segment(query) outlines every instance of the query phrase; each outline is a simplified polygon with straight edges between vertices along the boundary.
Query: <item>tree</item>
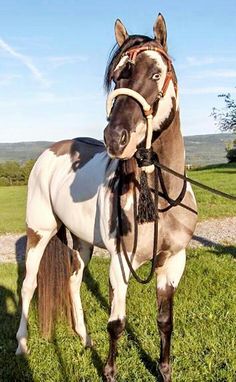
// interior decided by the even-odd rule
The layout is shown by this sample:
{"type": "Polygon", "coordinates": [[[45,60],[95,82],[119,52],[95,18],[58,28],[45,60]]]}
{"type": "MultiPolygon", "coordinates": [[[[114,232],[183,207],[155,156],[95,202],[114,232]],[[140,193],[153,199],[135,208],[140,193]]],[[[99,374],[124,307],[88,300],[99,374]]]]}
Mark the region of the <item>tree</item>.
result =
{"type": "MultiPolygon", "coordinates": [[[[236,103],[234,99],[232,97],[230,93],[226,93],[228,94],[222,94],[218,96],[224,98],[225,106],[224,108],[220,110],[216,108],[213,108],[212,115],[218,128],[223,132],[229,132],[236,133],[236,103]]],[[[236,139],[226,146],[226,152],[227,152],[226,156],[229,162],[236,162],[236,139]]]]}
{"type": "Polygon", "coordinates": [[[21,164],[15,161],[9,161],[2,163],[0,163],[0,186],[13,185],[18,185],[27,184],[30,173],[35,162],[35,160],[29,160],[23,164],[21,164]]]}
{"type": "Polygon", "coordinates": [[[24,178],[24,184],[27,184],[28,183],[28,179],[31,171],[35,162],[35,160],[29,160],[27,161],[21,166],[22,174],[24,178]]]}
{"type": "Polygon", "coordinates": [[[225,107],[224,108],[220,110],[214,107],[212,113],[212,115],[219,129],[224,132],[228,131],[229,132],[236,133],[236,103],[234,99],[232,97],[230,93],[226,93],[228,94],[222,94],[217,96],[224,98],[225,103],[225,107]]]}

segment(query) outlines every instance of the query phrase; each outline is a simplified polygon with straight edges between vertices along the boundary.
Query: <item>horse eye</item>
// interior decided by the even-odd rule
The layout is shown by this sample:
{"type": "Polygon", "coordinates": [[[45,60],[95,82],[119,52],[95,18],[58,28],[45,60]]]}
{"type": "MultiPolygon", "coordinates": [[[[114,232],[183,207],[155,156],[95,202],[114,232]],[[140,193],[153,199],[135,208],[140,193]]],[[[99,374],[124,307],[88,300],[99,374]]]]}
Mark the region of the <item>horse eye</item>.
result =
{"type": "Polygon", "coordinates": [[[157,82],[160,78],[160,74],[159,73],[155,73],[152,77],[153,80],[157,80],[157,82]]]}

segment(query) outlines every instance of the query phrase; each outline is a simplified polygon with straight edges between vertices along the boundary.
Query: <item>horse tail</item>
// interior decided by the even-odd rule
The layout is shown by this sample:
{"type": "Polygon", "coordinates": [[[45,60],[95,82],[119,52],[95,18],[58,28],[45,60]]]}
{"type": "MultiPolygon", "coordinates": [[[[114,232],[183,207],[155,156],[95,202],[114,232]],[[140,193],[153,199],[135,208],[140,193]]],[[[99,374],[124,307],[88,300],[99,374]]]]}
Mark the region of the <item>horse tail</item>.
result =
{"type": "Polygon", "coordinates": [[[44,252],[40,265],[38,275],[38,305],[39,325],[42,335],[47,338],[51,337],[55,322],[60,318],[66,319],[70,326],[72,326],[72,310],[70,294],[70,277],[73,271],[74,260],[75,251],[71,249],[67,246],[66,233],[65,226],[62,226],[58,232],[49,242],[44,252]]]}

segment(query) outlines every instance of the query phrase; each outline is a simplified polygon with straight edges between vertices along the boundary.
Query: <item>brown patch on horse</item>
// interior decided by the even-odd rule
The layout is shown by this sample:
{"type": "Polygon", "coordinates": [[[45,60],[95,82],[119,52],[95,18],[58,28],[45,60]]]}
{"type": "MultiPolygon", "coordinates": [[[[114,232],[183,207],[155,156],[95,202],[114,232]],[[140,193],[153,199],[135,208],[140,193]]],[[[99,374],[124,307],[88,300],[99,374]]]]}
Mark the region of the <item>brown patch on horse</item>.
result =
{"type": "Polygon", "coordinates": [[[70,155],[73,169],[75,172],[79,168],[83,167],[87,163],[97,154],[106,150],[102,142],[91,138],[79,138],[77,139],[65,140],[54,143],[50,148],[50,149],[56,156],[60,156],[68,154],[70,155]]]}
{"type": "MultiPolygon", "coordinates": [[[[77,255],[77,251],[73,249],[69,248],[69,254],[71,270],[71,274],[76,273],[77,273],[81,266],[80,262],[77,255]]],[[[62,224],[56,235],[60,240],[61,242],[67,246],[68,246],[68,242],[66,232],[66,228],[64,224],[62,224]]],[[[74,237],[73,240],[74,242],[74,237]]]]}
{"type": "Polygon", "coordinates": [[[84,139],[83,138],[79,139],[74,139],[71,146],[70,150],[70,154],[72,163],[72,167],[74,171],[75,171],[80,168],[81,168],[86,164],[97,154],[105,151],[105,148],[102,142],[99,141],[94,139],[88,138],[84,139]]]}
{"type": "Polygon", "coordinates": [[[69,154],[71,149],[72,143],[73,145],[73,140],[64,140],[57,142],[53,144],[50,148],[50,152],[51,151],[57,156],[66,155],[64,154],[69,154]]]}
{"type": "Polygon", "coordinates": [[[37,245],[41,238],[41,235],[37,233],[39,232],[33,230],[33,229],[29,227],[28,226],[26,231],[27,233],[27,252],[30,248],[34,248],[37,245]]]}

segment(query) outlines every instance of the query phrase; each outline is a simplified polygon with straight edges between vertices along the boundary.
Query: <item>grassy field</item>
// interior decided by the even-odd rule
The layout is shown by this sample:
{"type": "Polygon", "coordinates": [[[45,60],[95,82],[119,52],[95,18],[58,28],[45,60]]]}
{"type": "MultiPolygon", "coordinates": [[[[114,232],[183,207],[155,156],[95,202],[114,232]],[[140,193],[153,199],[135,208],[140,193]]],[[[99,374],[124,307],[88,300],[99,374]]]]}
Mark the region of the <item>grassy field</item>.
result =
{"type": "MultiPolygon", "coordinates": [[[[235,260],[236,252],[234,247],[225,247],[218,250],[199,249],[193,252],[189,251],[186,271],[175,296],[175,325],[172,350],[173,382],[236,382],[235,334],[236,322],[236,269],[235,260]]],[[[83,349],[79,339],[64,326],[60,325],[52,342],[48,342],[40,337],[37,326],[37,317],[35,306],[31,308],[29,325],[30,331],[30,355],[26,358],[18,358],[13,355],[16,347],[15,334],[19,320],[18,303],[18,288],[21,278],[19,270],[15,264],[0,264],[0,382],[20,381],[49,382],[79,382],[91,382],[102,381],[102,368],[106,358],[108,347],[108,338],[106,330],[108,315],[108,265],[106,259],[93,258],[82,287],[82,296],[88,329],[95,343],[94,350],[83,349]]],[[[130,381],[149,382],[156,381],[156,362],[159,352],[159,338],[156,325],[155,280],[146,286],[141,286],[132,279],[129,286],[127,304],[128,324],[124,335],[120,341],[117,361],[118,369],[118,382],[130,381]]],[[[141,271],[142,277],[148,271],[146,266],[141,271]]]]}
{"type": "MultiPolygon", "coordinates": [[[[216,166],[210,166],[200,169],[188,171],[188,175],[189,177],[215,188],[227,193],[234,195],[236,195],[236,163],[232,163],[230,164],[224,164],[216,166]]],[[[199,213],[199,219],[203,220],[211,218],[217,218],[236,215],[236,202],[234,202],[212,194],[193,186],[193,187],[198,205],[199,213]]]]}
{"type": "MultiPolygon", "coordinates": [[[[175,325],[172,348],[173,382],[236,382],[236,359],[235,355],[236,337],[235,333],[236,323],[236,248],[232,246],[220,246],[210,249],[189,250],[186,271],[175,297],[175,325]]],[[[28,357],[15,357],[14,353],[16,346],[15,334],[19,323],[19,289],[21,285],[23,271],[19,265],[7,264],[0,264],[0,382],[18,381],[41,382],[97,382],[102,381],[102,370],[108,350],[108,338],[106,328],[108,317],[108,261],[104,259],[94,258],[86,274],[82,287],[82,297],[88,329],[95,343],[94,349],[84,350],[78,337],[64,325],[59,325],[51,343],[43,339],[38,331],[36,301],[32,304],[29,323],[30,337],[29,341],[30,353],[28,357]]],[[[118,382],[132,381],[145,382],[158,380],[156,374],[156,363],[159,353],[159,338],[156,326],[155,280],[145,287],[131,280],[128,291],[127,308],[128,322],[125,334],[120,341],[117,361],[118,371],[118,382]]],[[[0,187],[0,233],[11,232],[23,232],[26,195],[26,187],[0,187]]],[[[235,195],[236,185],[236,165],[223,165],[215,167],[189,171],[188,176],[235,195]]],[[[236,204],[195,188],[201,219],[236,215],[236,204]]],[[[143,275],[148,272],[146,266],[139,271],[143,275]]]]}
{"type": "MultiPolygon", "coordinates": [[[[0,233],[13,232],[23,232],[25,229],[25,210],[26,194],[27,190],[25,186],[16,186],[14,187],[0,187],[0,203],[1,207],[0,212],[0,233]]],[[[194,179],[226,192],[233,194],[236,194],[236,164],[225,164],[214,167],[207,167],[204,169],[188,171],[188,175],[194,179]]],[[[228,216],[236,216],[236,203],[208,193],[196,187],[194,187],[199,210],[199,219],[202,220],[210,218],[214,218],[228,216]]]]}
{"type": "Polygon", "coordinates": [[[25,208],[26,202],[27,186],[12,186],[10,187],[0,187],[0,234],[4,233],[15,232],[21,232],[25,231],[25,208]]]}

